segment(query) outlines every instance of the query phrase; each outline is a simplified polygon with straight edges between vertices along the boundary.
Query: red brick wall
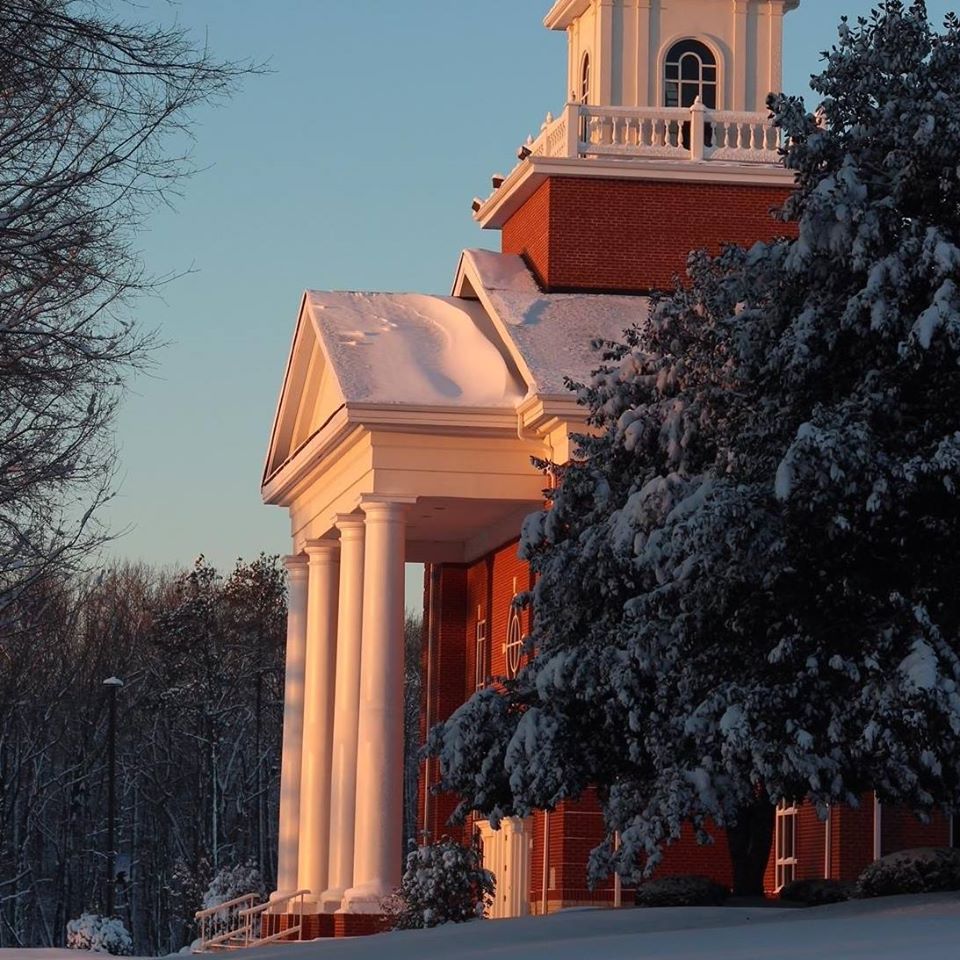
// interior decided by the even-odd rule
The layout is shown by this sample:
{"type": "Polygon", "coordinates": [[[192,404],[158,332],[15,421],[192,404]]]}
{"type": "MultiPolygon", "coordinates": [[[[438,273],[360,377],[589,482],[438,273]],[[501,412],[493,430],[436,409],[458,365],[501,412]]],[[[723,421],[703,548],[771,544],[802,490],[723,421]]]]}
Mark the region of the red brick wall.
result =
{"type": "MultiPolygon", "coordinates": [[[[422,651],[423,705],[421,716],[421,733],[425,738],[428,697],[431,725],[446,719],[473,694],[476,686],[476,630],[478,618],[487,620],[488,676],[503,676],[506,672],[505,645],[515,581],[517,593],[531,587],[530,568],[517,557],[516,539],[469,566],[449,564],[426,570],[424,607],[426,624],[430,630],[431,581],[437,594],[433,601],[434,616],[432,645],[428,636],[422,651]],[[431,645],[433,652],[432,664],[427,664],[431,645]]],[[[434,839],[446,835],[464,839],[470,834],[446,824],[456,804],[455,797],[442,795],[431,798],[429,823],[424,824],[425,791],[437,781],[437,761],[431,760],[427,776],[422,763],[418,807],[418,825],[421,832],[426,829],[434,839]]],[[[521,625],[525,635],[530,629],[530,612],[521,612],[521,625]]]]}
{"type": "Polygon", "coordinates": [[[545,288],[549,287],[550,263],[550,237],[551,189],[555,180],[547,179],[502,228],[501,244],[503,253],[522,254],[533,271],[539,283],[545,288]]]}
{"type": "Polygon", "coordinates": [[[680,840],[665,849],[663,859],[654,876],[655,877],[685,875],[696,875],[705,876],[726,887],[732,887],[733,875],[725,830],[708,824],[708,832],[713,839],[713,843],[705,846],[698,843],[693,828],[688,826],[684,828],[680,840]]]}
{"type": "Polygon", "coordinates": [[[950,824],[947,818],[939,813],[932,816],[930,823],[925,824],[920,821],[909,811],[903,808],[884,806],[881,813],[881,835],[883,856],[901,850],[923,847],[946,847],[950,845],[950,824]]]}
{"type": "Polygon", "coordinates": [[[770,211],[781,206],[790,190],[763,186],[591,178],[553,177],[546,181],[506,223],[502,232],[502,252],[523,255],[545,289],[641,292],[672,287],[674,275],[683,275],[688,252],[705,247],[715,253],[726,243],[748,244],[796,231],[794,226],[774,220],[770,211]]]}
{"type": "MultiPolygon", "coordinates": [[[[505,644],[513,594],[533,586],[528,566],[517,558],[517,541],[512,541],[471,565],[447,565],[427,571],[425,609],[429,626],[433,583],[433,657],[430,690],[424,683],[424,704],[429,695],[432,722],[443,720],[474,693],[476,679],[476,626],[479,618],[487,621],[489,675],[502,677],[506,672],[505,644]]],[[[597,797],[592,791],[578,802],[563,802],[550,816],[548,874],[553,873],[553,883],[547,890],[548,910],[575,903],[613,902],[613,879],[592,891],[587,887],[586,870],[589,853],[604,837],[604,824],[597,797]]],[[[831,877],[853,881],[873,858],[873,797],[865,793],[858,808],[836,805],[831,812],[831,877]]],[[[732,883],[732,872],[724,830],[711,828],[714,844],[700,847],[691,828],[687,828],[678,842],[668,847],[656,875],[701,874],[729,887],[732,883]]],[[[918,846],[946,846],[950,837],[949,822],[941,815],[925,826],[904,810],[889,806],[882,811],[883,853],[918,846]]],[[[825,827],[811,804],[801,804],[797,815],[797,879],[822,878],[825,865],[825,827]]],[[[539,910],[542,899],[545,814],[534,815],[530,899],[533,911],[539,910]]],[[[427,828],[435,839],[447,834],[465,842],[473,828],[450,828],[446,823],[457,801],[451,796],[432,797],[427,828]]],[[[771,896],[775,891],[775,860],[772,849],[765,876],[765,888],[771,896]]],[[[419,824],[422,830],[426,782],[421,775],[419,824]]],[[[525,610],[521,619],[524,633],[531,631],[530,611],[525,610]]],[[[436,761],[431,762],[429,783],[436,783],[436,761]]],[[[430,644],[424,643],[424,677],[430,644]]],[[[623,903],[631,903],[632,893],[625,890],[623,903]]]]}
{"type": "Polygon", "coordinates": [[[873,795],[868,793],[861,796],[859,808],[855,808],[844,805],[832,807],[831,818],[834,829],[832,836],[832,875],[834,879],[847,880],[855,880],[866,866],[873,861],[873,795]]]}
{"type": "MultiPolygon", "coordinates": [[[[421,735],[426,736],[428,700],[431,726],[446,719],[465,701],[463,683],[467,650],[464,643],[464,623],[466,619],[466,592],[467,570],[465,566],[446,565],[426,569],[424,614],[427,628],[433,636],[426,635],[422,650],[422,690],[421,735]],[[436,593],[431,599],[431,585],[436,593]],[[432,649],[432,662],[427,661],[432,649]]],[[[422,764],[418,802],[418,827],[421,835],[426,831],[434,840],[446,835],[462,840],[464,832],[459,828],[447,826],[447,822],[456,805],[456,799],[449,795],[432,796],[427,804],[426,793],[438,779],[436,759],[422,764]],[[425,821],[425,808],[429,804],[429,818],[425,821]]]]}

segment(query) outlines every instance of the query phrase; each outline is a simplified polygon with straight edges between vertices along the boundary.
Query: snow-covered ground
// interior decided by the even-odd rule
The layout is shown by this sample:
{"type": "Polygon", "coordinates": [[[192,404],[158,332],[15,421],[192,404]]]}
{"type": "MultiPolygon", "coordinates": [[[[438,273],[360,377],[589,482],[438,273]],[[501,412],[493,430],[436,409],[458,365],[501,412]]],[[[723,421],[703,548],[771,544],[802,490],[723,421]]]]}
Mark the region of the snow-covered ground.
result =
{"type": "MultiPolygon", "coordinates": [[[[706,908],[606,911],[576,910],[545,918],[482,922],[423,931],[394,933],[368,938],[269,947],[244,953],[244,960],[462,960],[489,958],[493,960],[949,960],[960,956],[960,893],[854,902],[806,910],[770,908],[706,908]]],[[[0,950],[0,960],[77,960],[77,953],[57,950],[0,950]]]]}

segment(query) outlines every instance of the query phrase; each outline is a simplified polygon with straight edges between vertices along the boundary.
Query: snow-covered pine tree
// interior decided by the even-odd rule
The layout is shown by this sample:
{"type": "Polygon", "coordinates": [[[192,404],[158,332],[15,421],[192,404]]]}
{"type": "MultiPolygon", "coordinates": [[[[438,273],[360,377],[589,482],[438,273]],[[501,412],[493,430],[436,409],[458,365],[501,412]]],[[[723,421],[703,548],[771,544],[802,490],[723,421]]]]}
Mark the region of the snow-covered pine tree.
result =
{"type": "Polygon", "coordinates": [[[960,801],[960,237],[960,25],[953,15],[936,32],[922,4],[889,0],[854,25],[845,21],[813,89],[823,100],[815,118],[797,98],[772,98],[771,108],[790,145],[784,162],[798,174],[798,188],[784,214],[799,224],[798,238],[690,258],[688,283],[652,305],[648,320],[605,348],[603,367],[579,393],[598,435],[582,438],[581,458],[564,470],[550,510],[527,521],[521,549],[537,572],[531,659],[516,681],[480,693],[431,734],[430,750],[441,758],[442,786],[461,795],[460,815],[477,808],[497,818],[552,806],[594,784],[600,788],[608,829],[622,834],[618,852],[606,845],[593,852],[592,873],[653,871],[665,846],[691,821],[705,840],[711,823],[727,827],[737,893],[760,891],[777,802],[787,799],[856,803],[865,789],[924,813],[960,801]]]}

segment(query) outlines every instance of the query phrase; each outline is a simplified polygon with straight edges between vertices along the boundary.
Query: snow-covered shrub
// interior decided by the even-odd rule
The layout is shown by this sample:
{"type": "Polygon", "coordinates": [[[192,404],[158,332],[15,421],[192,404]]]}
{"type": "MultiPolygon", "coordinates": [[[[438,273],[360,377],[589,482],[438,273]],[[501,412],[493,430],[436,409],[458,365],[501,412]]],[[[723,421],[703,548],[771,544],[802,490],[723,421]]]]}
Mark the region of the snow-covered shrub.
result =
{"type": "Polygon", "coordinates": [[[394,917],[396,929],[427,928],[450,922],[458,923],[482,918],[493,900],[495,884],[493,874],[482,867],[482,855],[478,845],[465,846],[445,836],[439,843],[417,847],[408,854],[405,872],[396,895],[384,904],[384,910],[394,917]]]}
{"type": "Polygon", "coordinates": [[[729,892],[725,887],[703,876],[674,876],[661,878],[641,884],[635,891],[635,905],[646,907],[720,906],[726,901],[729,892]]]}
{"type": "Polygon", "coordinates": [[[858,895],[865,898],[944,891],[960,890],[960,850],[945,848],[919,848],[890,854],[869,865],[861,874],[857,882],[858,895]]]}
{"type": "Polygon", "coordinates": [[[83,913],[79,917],[69,921],[66,928],[66,944],[68,948],[118,956],[130,956],[133,952],[132,938],[120,918],[102,916],[97,914],[83,913]]]}
{"type": "Polygon", "coordinates": [[[201,909],[208,909],[250,893],[255,893],[261,901],[265,896],[264,884],[258,868],[252,863],[247,863],[222,867],[214,876],[202,897],[201,909]]]}
{"type": "Polygon", "coordinates": [[[797,903],[809,906],[815,906],[846,901],[856,896],[856,884],[852,882],[821,878],[797,880],[787,884],[779,892],[779,898],[784,901],[797,903]]]}

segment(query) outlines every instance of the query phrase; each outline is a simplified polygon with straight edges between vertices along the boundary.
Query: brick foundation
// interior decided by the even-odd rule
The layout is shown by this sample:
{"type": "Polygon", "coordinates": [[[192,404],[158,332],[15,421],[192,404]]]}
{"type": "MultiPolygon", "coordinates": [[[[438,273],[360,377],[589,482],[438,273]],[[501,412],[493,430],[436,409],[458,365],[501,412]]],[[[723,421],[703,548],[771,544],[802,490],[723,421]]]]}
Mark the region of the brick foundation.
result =
{"type": "MultiPolygon", "coordinates": [[[[285,941],[296,940],[310,941],[318,939],[366,936],[385,932],[391,929],[392,922],[389,918],[379,915],[355,914],[305,914],[303,918],[302,930],[299,936],[295,934],[281,938],[285,941]]],[[[261,920],[261,936],[268,937],[297,926],[300,919],[297,914],[263,914],[261,920]]]]}

